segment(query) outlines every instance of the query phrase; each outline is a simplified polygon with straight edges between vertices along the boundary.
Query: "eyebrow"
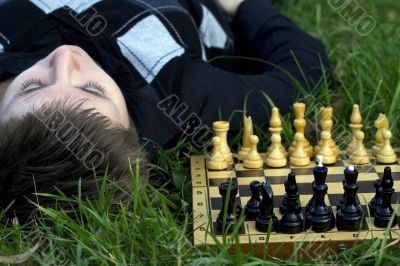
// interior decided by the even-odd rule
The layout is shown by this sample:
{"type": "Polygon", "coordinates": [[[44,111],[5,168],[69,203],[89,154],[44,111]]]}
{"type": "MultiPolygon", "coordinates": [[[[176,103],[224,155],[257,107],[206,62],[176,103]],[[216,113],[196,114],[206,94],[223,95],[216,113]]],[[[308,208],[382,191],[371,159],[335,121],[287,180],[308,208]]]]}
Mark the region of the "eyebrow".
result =
{"type": "MultiPolygon", "coordinates": [[[[97,93],[93,91],[84,89],[83,87],[73,87],[75,88],[93,95],[106,100],[110,100],[110,98],[106,96],[101,92],[97,93]]],[[[17,96],[21,96],[28,95],[39,90],[44,89],[50,86],[51,85],[45,85],[45,86],[34,88],[27,91],[20,91],[17,95],[17,96]]]]}

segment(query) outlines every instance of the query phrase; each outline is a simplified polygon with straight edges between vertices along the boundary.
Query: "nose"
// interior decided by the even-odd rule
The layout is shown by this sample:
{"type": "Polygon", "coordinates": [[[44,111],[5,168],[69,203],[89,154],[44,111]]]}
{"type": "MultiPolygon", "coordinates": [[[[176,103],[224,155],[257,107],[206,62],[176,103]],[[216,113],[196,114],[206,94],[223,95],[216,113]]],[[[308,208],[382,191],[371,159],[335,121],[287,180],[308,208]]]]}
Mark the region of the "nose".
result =
{"type": "Polygon", "coordinates": [[[79,71],[80,67],[79,62],[76,57],[76,54],[72,48],[68,46],[62,46],[58,48],[58,49],[54,51],[53,55],[50,61],[50,67],[52,68],[55,81],[63,83],[70,81],[72,77],[72,75],[75,71],[79,71]]]}

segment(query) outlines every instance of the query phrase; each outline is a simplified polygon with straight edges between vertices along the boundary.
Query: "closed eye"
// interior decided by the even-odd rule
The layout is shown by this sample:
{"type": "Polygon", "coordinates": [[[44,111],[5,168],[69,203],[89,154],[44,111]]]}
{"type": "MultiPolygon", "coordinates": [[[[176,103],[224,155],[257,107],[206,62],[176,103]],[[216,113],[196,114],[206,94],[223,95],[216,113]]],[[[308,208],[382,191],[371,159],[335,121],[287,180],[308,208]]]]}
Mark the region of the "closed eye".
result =
{"type": "MultiPolygon", "coordinates": [[[[30,79],[23,82],[19,91],[18,96],[26,95],[38,90],[43,89],[49,86],[39,79],[30,79]]],[[[105,96],[105,90],[106,90],[104,86],[97,82],[90,81],[81,86],[76,86],[75,88],[79,89],[86,92],[105,99],[109,99],[109,98],[105,96]]]]}

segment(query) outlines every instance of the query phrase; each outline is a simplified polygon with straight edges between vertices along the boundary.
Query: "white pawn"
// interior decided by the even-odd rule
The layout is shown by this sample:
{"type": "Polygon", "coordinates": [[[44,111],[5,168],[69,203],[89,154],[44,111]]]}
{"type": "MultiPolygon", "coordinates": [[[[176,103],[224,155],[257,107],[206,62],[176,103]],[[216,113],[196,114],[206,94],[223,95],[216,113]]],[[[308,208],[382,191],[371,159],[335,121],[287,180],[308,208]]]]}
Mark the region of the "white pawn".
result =
{"type": "Polygon", "coordinates": [[[397,160],[397,156],[392,147],[391,146],[390,141],[392,137],[392,133],[388,130],[384,130],[382,133],[383,144],[382,148],[377,155],[377,159],[378,163],[387,164],[391,164],[396,162],[397,160]]]}
{"type": "Polygon", "coordinates": [[[310,164],[310,158],[304,148],[306,144],[306,140],[303,134],[299,132],[297,133],[296,133],[294,138],[296,145],[295,143],[295,148],[290,157],[290,164],[294,166],[305,166],[310,164]]]}
{"type": "Polygon", "coordinates": [[[267,154],[266,161],[267,166],[275,168],[283,167],[287,165],[287,160],[285,152],[281,150],[281,138],[280,134],[272,134],[271,141],[272,143],[270,147],[271,149],[269,153],[267,154]]]}
{"type": "Polygon", "coordinates": [[[331,136],[331,134],[327,131],[323,131],[321,134],[321,146],[318,150],[316,155],[319,156],[321,156],[323,159],[322,163],[325,164],[332,164],[336,163],[337,158],[335,153],[330,144],[331,136]]]}
{"type": "Polygon", "coordinates": [[[210,170],[222,170],[227,169],[228,165],[221,151],[221,147],[222,143],[221,138],[217,136],[215,136],[212,141],[213,145],[213,150],[211,155],[208,161],[207,162],[207,168],[210,170]]]}
{"type": "Polygon", "coordinates": [[[369,156],[367,151],[363,143],[364,137],[365,137],[364,133],[360,130],[361,131],[356,131],[354,136],[356,141],[355,140],[355,145],[353,150],[349,158],[350,163],[356,165],[362,165],[369,164],[369,156]]]}
{"type": "Polygon", "coordinates": [[[244,160],[243,165],[246,168],[251,169],[255,169],[262,168],[263,166],[263,161],[261,156],[258,152],[257,150],[257,146],[259,142],[259,138],[255,135],[251,135],[250,138],[250,150],[244,160]]]}

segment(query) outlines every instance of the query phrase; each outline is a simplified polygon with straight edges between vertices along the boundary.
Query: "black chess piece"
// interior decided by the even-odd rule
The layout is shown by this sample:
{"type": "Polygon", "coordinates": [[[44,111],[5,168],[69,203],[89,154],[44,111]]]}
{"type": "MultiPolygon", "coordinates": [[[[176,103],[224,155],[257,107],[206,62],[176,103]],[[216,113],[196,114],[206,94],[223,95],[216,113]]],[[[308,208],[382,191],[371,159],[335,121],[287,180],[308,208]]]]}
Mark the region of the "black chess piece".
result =
{"type": "Polygon", "coordinates": [[[310,228],[316,232],[323,232],[328,231],[335,226],[335,218],[332,211],[331,207],[325,205],[325,197],[329,188],[326,184],[326,179],[328,168],[320,164],[314,168],[314,176],[315,180],[313,183],[313,200],[310,200],[310,205],[306,214],[306,218],[305,225],[308,230],[310,228]]]}
{"type": "Polygon", "coordinates": [[[257,230],[263,232],[268,232],[270,226],[272,232],[278,230],[278,220],[274,213],[273,194],[272,188],[271,187],[269,183],[262,183],[260,190],[261,190],[262,198],[260,205],[260,212],[255,221],[257,230]]]}
{"type": "Polygon", "coordinates": [[[221,231],[228,231],[232,230],[236,222],[236,196],[238,192],[238,186],[232,182],[228,181],[220,184],[219,187],[219,192],[222,198],[222,207],[217,219],[217,229],[221,231]]]}
{"type": "MultiPolygon", "coordinates": [[[[316,178],[326,180],[327,173],[328,171],[327,167],[323,166],[322,163],[319,163],[313,170],[314,180],[312,184],[314,187],[315,181],[316,183],[316,178]]],[[[306,206],[306,213],[308,213],[315,205],[315,193],[313,193],[312,197],[309,201],[306,206]]]]}
{"type": "Polygon", "coordinates": [[[353,167],[355,166],[351,165],[344,170],[345,179],[344,188],[344,201],[341,207],[337,212],[336,219],[336,225],[339,230],[354,231],[358,231],[362,225],[364,219],[364,215],[361,207],[356,201],[356,194],[358,190],[359,186],[357,184],[358,171],[353,167]]]}
{"type": "Polygon", "coordinates": [[[393,187],[394,183],[390,167],[385,167],[383,177],[381,182],[382,192],[382,204],[380,208],[376,211],[374,219],[374,226],[381,228],[386,228],[389,224],[393,217],[393,223],[389,226],[394,227],[397,223],[397,216],[392,207],[391,202],[391,198],[394,191],[393,187]]]}
{"type": "MultiPolygon", "coordinates": [[[[287,195],[289,192],[287,191],[292,191],[296,190],[298,194],[298,187],[296,181],[296,177],[294,173],[292,172],[288,174],[288,177],[284,184],[286,193],[279,208],[281,214],[285,214],[287,211],[287,202],[288,198],[287,195]]],[[[297,214],[301,213],[301,205],[298,199],[297,200],[295,203],[295,208],[297,214]]]]}
{"type": "Polygon", "coordinates": [[[368,204],[369,211],[371,216],[374,216],[377,210],[381,207],[382,203],[382,192],[381,181],[382,180],[378,179],[374,182],[374,187],[376,191],[376,192],[374,196],[368,204]]]}
{"type": "Polygon", "coordinates": [[[280,232],[284,233],[293,234],[298,233],[304,231],[304,223],[302,218],[300,214],[301,208],[299,202],[299,197],[298,188],[296,184],[295,177],[295,173],[289,173],[288,179],[285,183],[286,195],[286,210],[280,222],[279,227],[280,232]],[[300,207],[300,212],[299,210],[300,207]]]}
{"type": "Polygon", "coordinates": [[[258,181],[253,181],[250,183],[251,197],[249,201],[248,201],[246,206],[245,208],[246,218],[250,220],[254,220],[258,215],[260,210],[260,204],[261,200],[260,195],[260,189],[261,183],[258,181]]]}

